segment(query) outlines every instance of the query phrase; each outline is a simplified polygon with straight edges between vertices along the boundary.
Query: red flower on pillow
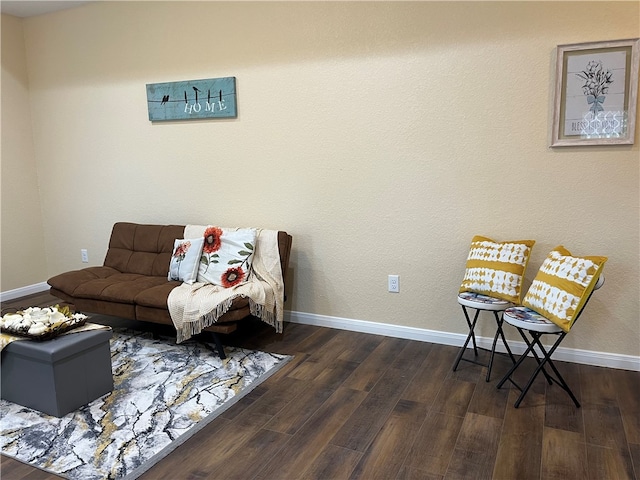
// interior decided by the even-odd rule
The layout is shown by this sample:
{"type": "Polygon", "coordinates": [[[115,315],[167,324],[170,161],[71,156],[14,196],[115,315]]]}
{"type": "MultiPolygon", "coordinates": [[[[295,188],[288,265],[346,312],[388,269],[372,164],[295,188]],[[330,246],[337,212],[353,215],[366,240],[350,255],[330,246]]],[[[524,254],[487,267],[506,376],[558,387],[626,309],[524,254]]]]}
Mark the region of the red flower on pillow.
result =
{"type": "Polygon", "coordinates": [[[187,241],[186,242],[179,244],[179,245],[176,249],[173,255],[179,262],[183,260],[191,246],[191,242],[187,241]]]}
{"type": "Polygon", "coordinates": [[[187,253],[191,246],[191,241],[185,241],[187,242],[180,243],[173,254],[173,256],[178,264],[178,268],[177,277],[174,278],[172,274],[171,280],[172,279],[176,280],[180,279],[180,266],[182,261],[184,260],[187,253]]]}
{"type": "Polygon", "coordinates": [[[238,284],[242,282],[245,276],[245,273],[241,267],[233,267],[226,270],[221,277],[221,282],[223,287],[228,288],[238,284]]]}
{"type": "Polygon", "coordinates": [[[223,233],[221,229],[217,227],[210,227],[205,230],[204,235],[205,240],[203,248],[203,252],[207,253],[211,253],[215,252],[219,250],[221,246],[221,237],[223,233]]]}

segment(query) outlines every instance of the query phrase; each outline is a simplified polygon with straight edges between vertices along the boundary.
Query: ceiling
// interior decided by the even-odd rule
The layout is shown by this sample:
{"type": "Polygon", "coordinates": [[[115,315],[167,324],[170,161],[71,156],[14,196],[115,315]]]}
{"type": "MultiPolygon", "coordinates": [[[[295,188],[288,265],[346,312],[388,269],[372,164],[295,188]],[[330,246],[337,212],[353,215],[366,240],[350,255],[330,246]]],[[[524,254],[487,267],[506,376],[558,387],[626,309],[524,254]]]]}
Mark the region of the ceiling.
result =
{"type": "Polygon", "coordinates": [[[0,13],[12,15],[18,17],[28,17],[40,15],[75,7],[91,2],[87,1],[59,1],[55,0],[51,1],[33,1],[29,0],[13,1],[8,1],[2,0],[0,3],[0,13]]]}

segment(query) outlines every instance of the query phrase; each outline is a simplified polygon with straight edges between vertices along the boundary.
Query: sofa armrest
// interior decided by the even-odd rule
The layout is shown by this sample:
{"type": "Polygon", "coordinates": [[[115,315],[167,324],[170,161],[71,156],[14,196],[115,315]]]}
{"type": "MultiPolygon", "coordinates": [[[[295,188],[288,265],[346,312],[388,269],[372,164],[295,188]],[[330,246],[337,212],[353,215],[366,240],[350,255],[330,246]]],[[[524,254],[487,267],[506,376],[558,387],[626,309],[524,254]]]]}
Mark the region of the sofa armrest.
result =
{"type": "MultiPolygon", "coordinates": [[[[283,279],[284,280],[286,275],[289,263],[290,256],[292,243],[292,236],[287,233],[288,232],[280,231],[278,233],[278,244],[281,267],[283,279]]],[[[285,300],[286,302],[286,295],[285,300]]]]}

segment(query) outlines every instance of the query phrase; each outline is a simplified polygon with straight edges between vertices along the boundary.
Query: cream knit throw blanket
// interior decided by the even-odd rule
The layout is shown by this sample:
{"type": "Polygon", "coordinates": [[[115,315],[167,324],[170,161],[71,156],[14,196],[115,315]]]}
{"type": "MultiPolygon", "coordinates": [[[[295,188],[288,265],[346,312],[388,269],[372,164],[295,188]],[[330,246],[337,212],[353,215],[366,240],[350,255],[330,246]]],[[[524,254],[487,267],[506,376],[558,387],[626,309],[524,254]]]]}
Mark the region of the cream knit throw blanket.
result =
{"type": "MultiPolygon", "coordinates": [[[[168,306],[170,315],[177,331],[177,344],[200,332],[207,327],[213,325],[231,306],[234,299],[240,297],[248,297],[251,314],[275,328],[277,333],[282,332],[283,325],[284,285],[280,262],[277,231],[257,229],[257,234],[251,273],[247,282],[228,288],[211,284],[198,282],[191,285],[183,284],[173,289],[168,298],[168,306]]],[[[202,237],[207,226],[197,225],[186,225],[184,232],[185,239],[202,237]]]]}

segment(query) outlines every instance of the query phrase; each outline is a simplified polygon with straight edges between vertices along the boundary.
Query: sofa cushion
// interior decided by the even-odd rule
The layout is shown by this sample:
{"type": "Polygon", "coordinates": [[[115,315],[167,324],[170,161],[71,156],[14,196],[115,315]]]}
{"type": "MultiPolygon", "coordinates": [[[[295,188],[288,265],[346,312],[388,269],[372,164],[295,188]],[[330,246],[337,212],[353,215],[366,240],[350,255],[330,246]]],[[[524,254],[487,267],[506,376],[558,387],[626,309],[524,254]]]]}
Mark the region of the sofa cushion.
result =
{"type": "Polygon", "coordinates": [[[100,314],[135,320],[135,313],[136,305],[129,303],[121,303],[91,299],[86,299],[75,297],[73,300],[74,309],[85,313],[100,314]]]}
{"type": "Polygon", "coordinates": [[[122,222],[118,222],[113,227],[108,250],[105,260],[104,265],[115,269],[123,273],[131,273],[150,276],[162,276],[166,278],[169,267],[175,239],[183,237],[184,226],[170,225],[145,225],[122,222]]]}
{"type": "MultiPolygon", "coordinates": [[[[164,282],[164,284],[155,286],[142,291],[136,295],[134,301],[136,305],[149,308],[168,309],[168,298],[172,289],[181,284],[180,282],[173,281],[169,282],[164,282]]],[[[230,311],[248,307],[249,303],[249,299],[244,297],[238,297],[233,299],[233,303],[229,310],[230,311]]]]}
{"type": "MultiPolygon", "coordinates": [[[[88,298],[121,303],[133,303],[136,296],[143,291],[150,288],[168,283],[166,276],[157,277],[126,273],[118,273],[107,278],[88,281],[78,286],[74,292],[74,296],[80,298],[88,298]]],[[[180,282],[172,282],[177,285],[180,282]]]]}
{"type": "Polygon", "coordinates": [[[48,284],[52,287],[70,296],[75,296],[75,292],[78,287],[86,283],[99,279],[104,279],[119,273],[118,271],[110,267],[100,266],[88,267],[84,269],[66,272],[55,276],[48,280],[48,284]]]}
{"type": "Polygon", "coordinates": [[[163,284],[154,286],[141,291],[135,296],[134,300],[136,304],[146,307],[164,309],[168,309],[167,299],[172,289],[182,284],[178,281],[171,281],[167,282],[166,278],[163,284]]]}

